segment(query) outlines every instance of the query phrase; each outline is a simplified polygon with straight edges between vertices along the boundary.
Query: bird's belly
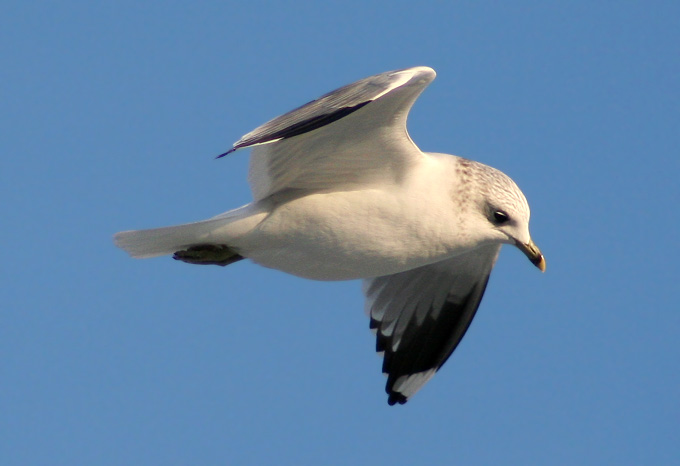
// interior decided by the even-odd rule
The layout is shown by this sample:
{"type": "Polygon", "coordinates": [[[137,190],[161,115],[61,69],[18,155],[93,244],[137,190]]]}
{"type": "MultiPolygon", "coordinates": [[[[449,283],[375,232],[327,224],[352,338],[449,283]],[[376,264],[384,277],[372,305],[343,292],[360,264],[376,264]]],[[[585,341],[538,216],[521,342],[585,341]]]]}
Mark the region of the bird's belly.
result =
{"type": "Polygon", "coordinates": [[[242,247],[243,255],[264,266],[307,278],[319,280],[346,280],[386,275],[400,272],[448,258],[457,252],[443,241],[438,222],[420,208],[415,212],[412,207],[391,195],[377,190],[316,194],[291,201],[278,207],[255,229],[245,238],[242,247]]]}

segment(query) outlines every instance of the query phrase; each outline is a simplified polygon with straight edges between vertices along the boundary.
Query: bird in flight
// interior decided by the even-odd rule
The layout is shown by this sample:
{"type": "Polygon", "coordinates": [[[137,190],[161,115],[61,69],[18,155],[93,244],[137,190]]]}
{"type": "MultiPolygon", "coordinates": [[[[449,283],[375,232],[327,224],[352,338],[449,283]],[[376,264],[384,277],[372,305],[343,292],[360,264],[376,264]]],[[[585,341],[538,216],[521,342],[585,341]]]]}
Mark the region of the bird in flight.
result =
{"type": "Polygon", "coordinates": [[[120,232],[113,237],[116,245],[138,259],[172,254],[175,259],[192,264],[225,266],[243,259],[304,278],[319,280],[363,280],[366,310],[377,339],[376,349],[382,356],[389,405],[403,404],[440,369],[461,341],[477,310],[502,244],[516,245],[540,271],[545,271],[545,259],[529,234],[530,207],[518,186],[504,173],[480,163],[452,155],[422,152],[411,139],[406,128],[407,116],[415,100],[436,75],[432,68],[421,66],[378,74],[344,86],[262,125],[241,138],[223,156],[240,149],[251,148],[248,179],[253,195],[253,202],[204,221],[154,229],[120,232]]]}

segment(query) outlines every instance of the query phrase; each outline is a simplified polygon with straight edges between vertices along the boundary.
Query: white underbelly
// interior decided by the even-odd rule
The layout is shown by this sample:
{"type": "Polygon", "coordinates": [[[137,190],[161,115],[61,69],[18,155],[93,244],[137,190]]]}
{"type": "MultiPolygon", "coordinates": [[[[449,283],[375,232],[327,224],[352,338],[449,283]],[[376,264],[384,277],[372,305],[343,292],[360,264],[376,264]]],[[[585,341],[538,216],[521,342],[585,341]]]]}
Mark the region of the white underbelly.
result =
{"type": "Polygon", "coordinates": [[[400,272],[448,258],[458,252],[443,240],[442,225],[437,220],[437,212],[426,212],[427,206],[415,205],[400,201],[391,194],[376,190],[316,194],[296,199],[278,207],[254,229],[239,241],[239,252],[261,265],[302,277],[319,280],[346,280],[386,275],[400,272]]]}

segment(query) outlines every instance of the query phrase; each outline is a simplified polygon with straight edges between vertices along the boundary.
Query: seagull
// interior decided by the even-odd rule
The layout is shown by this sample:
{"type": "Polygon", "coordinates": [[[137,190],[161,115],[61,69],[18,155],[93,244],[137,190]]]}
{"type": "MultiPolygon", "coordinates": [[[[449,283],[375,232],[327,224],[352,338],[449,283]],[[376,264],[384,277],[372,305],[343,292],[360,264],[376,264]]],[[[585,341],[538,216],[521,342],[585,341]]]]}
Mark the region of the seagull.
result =
{"type": "Polygon", "coordinates": [[[382,356],[389,405],[404,404],[442,367],[464,336],[478,308],[502,244],[516,245],[540,271],[545,271],[546,260],[529,235],[530,210],[526,198],[516,184],[501,171],[471,160],[447,154],[422,152],[410,138],[405,124],[412,104],[437,74],[432,68],[421,66],[377,74],[340,88],[272,120],[245,135],[218,159],[240,149],[251,148],[248,180],[253,194],[253,202],[204,221],[160,228],[116,233],[114,243],[137,259],[173,254],[174,259],[191,264],[225,266],[246,258],[263,266],[312,280],[363,280],[365,309],[376,337],[376,349],[382,356]]]}

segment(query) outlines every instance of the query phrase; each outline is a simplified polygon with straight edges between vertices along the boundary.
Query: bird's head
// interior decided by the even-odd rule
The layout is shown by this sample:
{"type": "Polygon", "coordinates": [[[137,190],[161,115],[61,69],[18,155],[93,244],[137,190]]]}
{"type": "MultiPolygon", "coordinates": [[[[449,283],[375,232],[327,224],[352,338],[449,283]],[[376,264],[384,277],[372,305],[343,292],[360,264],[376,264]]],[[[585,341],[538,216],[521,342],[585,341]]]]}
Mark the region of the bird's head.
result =
{"type": "Polygon", "coordinates": [[[546,265],[545,258],[530,236],[529,229],[530,210],[526,199],[522,192],[512,179],[498,170],[475,162],[469,162],[472,170],[477,172],[474,178],[478,184],[475,192],[480,193],[473,203],[476,209],[476,224],[478,229],[483,231],[487,241],[514,245],[523,252],[532,263],[542,271],[545,271],[546,265]]]}

